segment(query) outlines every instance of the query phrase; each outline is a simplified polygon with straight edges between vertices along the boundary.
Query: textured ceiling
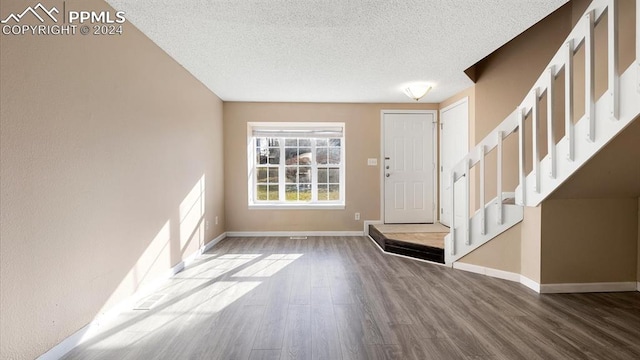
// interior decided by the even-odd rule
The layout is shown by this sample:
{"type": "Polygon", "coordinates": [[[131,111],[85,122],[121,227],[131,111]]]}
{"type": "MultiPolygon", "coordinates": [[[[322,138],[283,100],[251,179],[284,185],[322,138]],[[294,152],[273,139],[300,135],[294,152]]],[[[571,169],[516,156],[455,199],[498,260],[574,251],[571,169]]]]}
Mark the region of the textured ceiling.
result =
{"type": "Polygon", "coordinates": [[[116,9],[126,11],[126,18],[225,101],[357,102],[411,102],[401,91],[402,85],[414,81],[432,81],[437,86],[420,102],[439,102],[473,84],[463,71],[564,4],[568,0],[380,0],[376,1],[330,0],[228,0],[224,1],[126,0],[106,0],[116,9]]]}

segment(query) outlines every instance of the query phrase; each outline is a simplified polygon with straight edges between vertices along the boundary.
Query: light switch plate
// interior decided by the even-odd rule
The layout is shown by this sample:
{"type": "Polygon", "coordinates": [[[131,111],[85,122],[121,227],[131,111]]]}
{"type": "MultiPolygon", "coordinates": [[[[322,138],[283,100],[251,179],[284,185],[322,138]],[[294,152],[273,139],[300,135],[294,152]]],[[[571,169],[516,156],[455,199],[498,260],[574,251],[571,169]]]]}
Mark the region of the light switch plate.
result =
{"type": "Polygon", "coordinates": [[[377,158],[369,158],[367,162],[368,166],[377,166],[377,158]]]}

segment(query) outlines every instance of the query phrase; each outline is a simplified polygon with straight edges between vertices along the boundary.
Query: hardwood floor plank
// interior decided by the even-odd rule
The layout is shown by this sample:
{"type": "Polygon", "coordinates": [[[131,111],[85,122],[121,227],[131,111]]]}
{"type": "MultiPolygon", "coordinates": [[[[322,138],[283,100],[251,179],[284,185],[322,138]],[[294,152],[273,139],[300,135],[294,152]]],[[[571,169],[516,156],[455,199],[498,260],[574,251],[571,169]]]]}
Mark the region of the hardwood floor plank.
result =
{"type": "Polygon", "coordinates": [[[249,360],[279,360],[281,355],[281,350],[254,350],[256,349],[252,350],[250,356],[249,355],[249,360]]]}
{"type": "Polygon", "coordinates": [[[640,293],[578,294],[560,294],[540,295],[519,284],[444,267],[385,255],[369,239],[362,237],[311,237],[305,240],[280,237],[254,237],[248,238],[225,239],[151,295],[162,295],[162,299],[148,311],[126,310],[93,337],[69,352],[63,359],[297,359],[466,359],[486,360],[505,359],[640,359],[640,293]]]}
{"type": "Polygon", "coordinates": [[[335,316],[341,343],[342,358],[345,360],[368,359],[367,350],[364,341],[365,334],[363,328],[359,311],[356,305],[334,305],[335,316]]]}
{"type": "Polygon", "coordinates": [[[312,359],[317,360],[338,360],[342,358],[339,336],[333,308],[330,298],[330,292],[328,288],[312,288],[312,299],[315,299],[311,306],[311,331],[312,353],[312,359]]]}
{"type": "Polygon", "coordinates": [[[311,314],[310,305],[289,305],[287,319],[284,344],[282,350],[280,360],[311,359],[312,353],[312,347],[311,314]]]}
{"type": "Polygon", "coordinates": [[[261,319],[260,320],[260,325],[253,344],[253,349],[265,350],[270,349],[281,349],[283,343],[287,317],[289,300],[292,286],[292,276],[286,272],[279,272],[267,281],[269,286],[268,293],[268,301],[261,319]]]}
{"type": "Polygon", "coordinates": [[[369,360],[403,360],[407,358],[403,353],[400,345],[367,345],[366,347],[369,360]]]}

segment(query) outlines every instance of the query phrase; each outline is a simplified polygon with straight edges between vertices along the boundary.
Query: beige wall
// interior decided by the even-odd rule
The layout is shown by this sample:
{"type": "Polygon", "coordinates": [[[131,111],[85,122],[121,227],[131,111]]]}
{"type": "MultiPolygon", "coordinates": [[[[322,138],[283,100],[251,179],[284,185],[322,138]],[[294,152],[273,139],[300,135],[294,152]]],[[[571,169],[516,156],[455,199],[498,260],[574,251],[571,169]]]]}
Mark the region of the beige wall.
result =
{"type": "MultiPolygon", "coordinates": [[[[571,28],[571,5],[566,5],[561,8],[476,64],[473,69],[477,78],[474,90],[474,101],[473,132],[469,137],[474,140],[473,146],[484,138],[518,106],[568,34],[571,28]]],[[[541,208],[525,208],[525,220],[522,225],[514,228],[466,256],[460,261],[497,269],[520,273],[535,281],[540,281],[540,223],[535,221],[540,217],[541,208]],[[500,254],[513,258],[508,260],[495,255],[500,254]]],[[[517,184],[517,134],[512,134],[504,141],[503,170],[503,191],[514,191],[517,184]]],[[[487,156],[485,164],[486,177],[485,199],[491,199],[496,196],[497,159],[494,151],[487,156]]],[[[479,207],[479,181],[472,181],[472,212],[479,207]]],[[[477,178],[479,174],[477,167],[472,170],[472,180],[477,178]]]]}
{"type": "Polygon", "coordinates": [[[527,278],[540,284],[541,274],[541,245],[542,229],[541,225],[542,217],[542,209],[543,205],[536,207],[524,207],[524,218],[521,227],[521,274],[527,278]]]}
{"type": "MultiPolygon", "coordinates": [[[[510,114],[515,110],[525,97],[552,57],[559,48],[571,29],[570,23],[571,9],[570,4],[562,7],[478,63],[476,67],[477,80],[475,92],[476,96],[476,114],[475,139],[479,142],[510,114]]],[[[503,191],[513,191],[518,183],[517,172],[517,134],[513,134],[505,140],[503,160],[504,167],[503,176],[503,191]]],[[[487,176],[485,181],[487,189],[485,193],[486,199],[495,198],[496,168],[497,161],[495,154],[491,154],[484,165],[487,176]]]]}
{"type": "Polygon", "coordinates": [[[521,225],[520,223],[490,241],[484,244],[469,254],[458,260],[460,262],[519,274],[521,270],[521,225]]]}
{"type": "Polygon", "coordinates": [[[271,103],[250,103],[224,102],[225,187],[226,225],[228,231],[362,231],[364,220],[380,220],[380,129],[381,109],[424,109],[437,110],[437,104],[349,104],[271,103]],[[328,122],[345,122],[346,165],[346,208],[342,210],[248,210],[247,185],[247,122],[328,122]],[[367,166],[367,158],[378,158],[378,166],[367,166]],[[354,212],[361,212],[361,221],[354,220],[354,212]]]}
{"type": "MultiPolygon", "coordinates": [[[[2,36],[0,56],[1,185],[0,273],[2,278],[0,296],[0,359],[35,358],[88,323],[98,314],[126,298],[140,287],[162,274],[206,242],[224,231],[223,209],[222,104],[218,98],[130,24],[126,24],[123,36],[2,36]],[[198,204],[199,188],[205,185],[204,214],[198,204]],[[220,225],[214,225],[215,215],[220,216],[220,225]],[[209,230],[204,229],[207,220],[211,224],[209,230]]],[[[103,1],[66,1],[66,7],[99,10],[109,8],[103,1]]],[[[2,14],[24,10],[25,1],[2,1],[2,14]]]]}
{"type": "Polygon", "coordinates": [[[594,198],[637,198],[640,194],[640,165],[640,146],[638,146],[640,139],[640,120],[636,119],[576,172],[550,195],[549,199],[594,198]]]}
{"type": "Polygon", "coordinates": [[[558,199],[545,201],[542,207],[541,280],[542,284],[569,283],[621,282],[635,281],[637,270],[638,216],[638,200],[634,199],[558,199]]]}
{"type": "MultiPolygon", "coordinates": [[[[477,79],[475,90],[475,137],[479,142],[520,103],[535,81],[590,2],[586,0],[574,0],[569,3],[475,65],[474,69],[477,79]]],[[[637,143],[640,128],[640,124],[636,121],[601,152],[555,192],[550,198],[586,198],[635,197],[639,194],[640,168],[629,165],[640,159],[637,143]]],[[[533,243],[542,240],[540,216],[530,209],[525,209],[525,222],[522,234],[522,271],[529,273],[532,280],[540,276],[540,264],[535,265],[535,261],[540,261],[539,245],[533,243]],[[527,229],[537,228],[533,236],[527,229]]],[[[621,70],[628,67],[634,56],[635,31],[623,31],[634,28],[635,1],[620,1],[619,6],[619,19],[621,24],[619,65],[621,70]]],[[[517,140],[514,133],[505,142],[503,183],[506,191],[513,190],[517,182],[517,140]]],[[[486,162],[486,198],[491,199],[495,194],[495,180],[496,156],[490,153],[486,162]]],[[[606,86],[606,57],[596,57],[596,86],[598,95],[602,94],[606,86]]],[[[578,88],[582,86],[584,69],[583,54],[579,52],[575,58],[576,74],[574,78],[578,88]]],[[[596,47],[606,46],[606,30],[607,23],[606,18],[596,28],[596,47]]],[[[546,153],[546,113],[542,112],[540,133],[544,137],[541,145],[543,157],[546,153]]],[[[585,93],[579,89],[575,94],[576,115],[580,115],[585,93]]],[[[500,266],[487,255],[484,259],[476,258],[475,262],[481,262],[489,267],[500,266]]],[[[562,123],[555,123],[556,140],[565,135],[562,123]]],[[[556,113],[561,113],[565,100],[559,95],[556,99],[556,113]]],[[[526,169],[531,170],[531,157],[528,153],[526,169]]],[[[565,77],[562,73],[556,82],[563,82],[565,77]]],[[[476,205],[479,192],[476,181],[476,205]]],[[[545,98],[539,106],[546,106],[545,98]]],[[[530,125],[524,134],[530,134],[530,125]]],[[[508,249],[496,249],[498,253],[508,249]]],[[[527,148],[531,146],[529,138],[527,148]]]]}

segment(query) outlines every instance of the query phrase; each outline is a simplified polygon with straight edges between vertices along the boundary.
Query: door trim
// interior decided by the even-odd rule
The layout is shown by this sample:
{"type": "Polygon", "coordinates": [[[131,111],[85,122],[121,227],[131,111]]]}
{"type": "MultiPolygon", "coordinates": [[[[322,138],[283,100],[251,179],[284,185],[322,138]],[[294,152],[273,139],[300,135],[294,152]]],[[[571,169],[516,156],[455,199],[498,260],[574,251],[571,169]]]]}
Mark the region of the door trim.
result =
{"type": "MultiPolygon", "coordinates": [[[[456,107],[466,103],[467,109],[467,145],[466,150],[469,151],[469,127],[470,129],[469,122],[470,117],[469,102],[469,97],[467,96],[439,110],[438,124],[442,124],[441,120],[443,113],[456,107]]],[[[442,129],[440,126],[437,128],[439,142],[437,162],[438,160],[438,166],[437,170],[438,174],[438,183],[442,180],[440,177],[440,167],[442,163],[442,129]]],[[[441,198],[442,194],[441,192],[442,186],[440,183],[438,187],[437,216],[438,222],[441,223],[442,217],[442,203],[441,198]]],[[[449,225],[441,224],[447,226],[449,225]]]]}
{"type": "Polygon", "coordinates": [[[438,134],[437,125],[439,122],[439,117],[438,110],[381,110],[380,115],[380,174],[379,178],[380,182],[380,220],[383,225],[385,222],[385,182],[384,177],[385,171],[384,167],[385,147],[384,116],[387,114],[432,114],[434,118],[432,135],[434,160],[432,173],[433,179],[433,189],[434,223],[440,220],[437,214],[439,211],[438,175],[438,165],[439,159],[438,134]]]}

